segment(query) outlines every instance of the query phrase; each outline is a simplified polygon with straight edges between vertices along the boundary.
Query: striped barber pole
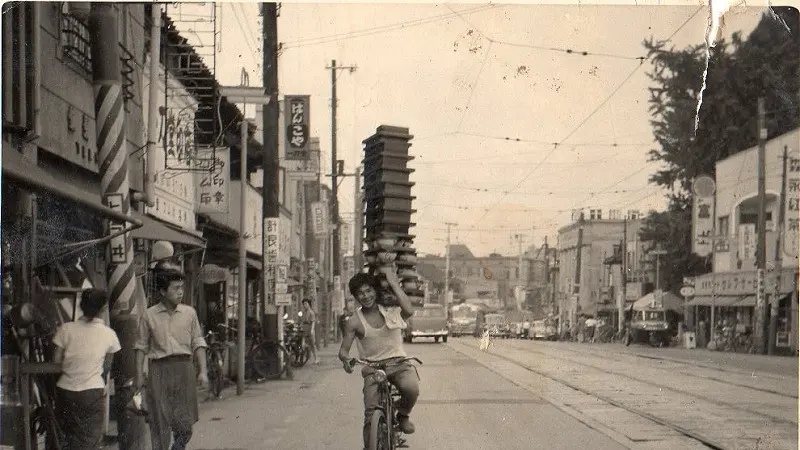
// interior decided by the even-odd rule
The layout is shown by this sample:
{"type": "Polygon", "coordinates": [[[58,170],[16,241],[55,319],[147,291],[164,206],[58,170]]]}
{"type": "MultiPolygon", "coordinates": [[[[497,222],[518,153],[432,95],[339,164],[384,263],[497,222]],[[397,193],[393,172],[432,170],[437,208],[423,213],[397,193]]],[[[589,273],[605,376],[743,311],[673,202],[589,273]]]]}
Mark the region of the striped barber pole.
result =
{"type": "MultiPolygon", "coordinates": [[[[125,120],[121,82],[95,84],[95,101],[97,144],[99,153],[101,182],[104,204],[110,208],[128,216],[130,210],[129,183],[127,161],[125,120]]],[[[110,293],[109,304],[112,305],[111,312],[112,317],[117,318],[129,315],[135,306],[133,298],[136,286],[135,269],[133,265],[133,252],[132,239],[129,232],[109,241],[107,254],[109,281],[108,289],[110,293]]],[[[127,224],[109,220],[106,230],[109,235],[123,229],[127,224]]]]}

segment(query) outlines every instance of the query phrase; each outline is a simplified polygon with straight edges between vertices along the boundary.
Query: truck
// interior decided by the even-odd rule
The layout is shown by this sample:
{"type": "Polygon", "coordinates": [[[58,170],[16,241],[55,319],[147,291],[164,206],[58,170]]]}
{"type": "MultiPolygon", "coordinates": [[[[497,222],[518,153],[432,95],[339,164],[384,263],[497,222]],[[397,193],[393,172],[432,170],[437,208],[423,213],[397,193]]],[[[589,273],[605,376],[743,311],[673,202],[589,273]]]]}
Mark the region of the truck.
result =
{"type": "Polygon", "coordinates": [[[419,308],[415,308],[415,312],[413,316],[406,321],[408,325],[404,332],[404,341],[408,343],[412,342],[414,338],[432,338],[437,342],[441,341],[446,343],[449,335],[447,316],[445,308],[441,305],[433,303],[428,303],[419,308]]]}

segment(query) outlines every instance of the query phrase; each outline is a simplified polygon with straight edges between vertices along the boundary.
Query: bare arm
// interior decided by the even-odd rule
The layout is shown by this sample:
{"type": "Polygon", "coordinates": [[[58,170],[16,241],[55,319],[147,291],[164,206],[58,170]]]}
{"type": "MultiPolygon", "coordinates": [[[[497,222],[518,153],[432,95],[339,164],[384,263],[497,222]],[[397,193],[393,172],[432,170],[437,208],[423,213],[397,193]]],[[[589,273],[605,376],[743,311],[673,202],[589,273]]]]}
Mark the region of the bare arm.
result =
{"type": "Polygon", "coordinates": [[[355,339],[356,335],[356,326],[354,322],[354,317],[351,317],[345,325],[344,329],[344,333],[342,341],[339,352],[339,359],[342,361],[348,361],[350,358],[349,354],[353,343],[355,339]]]}
{"type": "Polygon", "coordinates": [[[404,320],[410,318],[414,313],[413,307],[408,297],[403,290],[400,284],[400,282],[397,276],[394,265],[390,265],[386,266],[381,266],[379,270],[385,275],[390,287],[397,298],[401,308],[401,316],[404,320]]]}
{"type": "Polygon", "coordinates": [[[64,349],[58,346],[54,346],[53,361],[53,362],[57,364],[61,364],[63,362],[64,354],[64,349]]]}
{"type": "Polygon", "coordinates": [[[144,363],[146,354],[143,350],[137,349],[135,350],[136,368],[136,372],[134,384],[136,390],[139,390],[144,384],[145,377],[144,372],[144,363]]]}

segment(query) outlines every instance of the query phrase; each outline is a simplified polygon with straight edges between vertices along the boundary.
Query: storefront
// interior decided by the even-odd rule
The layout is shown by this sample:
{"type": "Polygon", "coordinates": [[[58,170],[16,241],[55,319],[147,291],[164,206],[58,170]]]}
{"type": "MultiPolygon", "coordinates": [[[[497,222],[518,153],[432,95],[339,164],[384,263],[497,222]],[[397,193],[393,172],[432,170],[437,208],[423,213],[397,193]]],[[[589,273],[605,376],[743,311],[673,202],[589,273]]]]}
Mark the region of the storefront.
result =
{"type": "Polygon", "coordinates": [[[122,233],[135,231],[142,226],[141,222],[102,205],[97,180],[78,171],[66,171],[48,166],[46,154],[40,159],[36,149],[30,147],[28,159],[12,145],[4,140],[2,162],[2,196],[4,204],[2,210],[3,283],[2,294],[3,318],[3,379],[18,380],[18,384],[2,387],[18,392],[18,402],[12,405],[3,404],[4,445],[15,445],[25,449],[43,445],[56,434],[52,429],[54,381],[59,369],[52,361],[51,336],[61,324],[79,318],[78,295],[83,289],[91,287],[106,288],[106,247],[112,236],[105,236],[103,222],[110,218],[123,224],[122,233]],[[7,414],[15,415],[17,421],[6,422],[7,414]],[[22,430],[40,430],[31,436],[22,430]]]}
{"type": "MultiPolygon", "coordinates": [[[[692,324],[698,328],[698,344],[703,344],[701,335],[711,337],[712,322],[719,328],[727,325],[737,327],[740,332],[752,331],[755,324],[755,315],[757,280],[756,271],[741,271],[739,272],[720,272],[700,276],[695,279],[695,294],[686,304],[693,316],[692,324]]],[[[776,290],[776,272],[768,272],[765,285],[768,312],[777,300],[776,352],[783,354],[797,354],[797,328],[798,314],[797,291],[797,267],[783,268],[780,274],[780,284],[776,290]]]]}

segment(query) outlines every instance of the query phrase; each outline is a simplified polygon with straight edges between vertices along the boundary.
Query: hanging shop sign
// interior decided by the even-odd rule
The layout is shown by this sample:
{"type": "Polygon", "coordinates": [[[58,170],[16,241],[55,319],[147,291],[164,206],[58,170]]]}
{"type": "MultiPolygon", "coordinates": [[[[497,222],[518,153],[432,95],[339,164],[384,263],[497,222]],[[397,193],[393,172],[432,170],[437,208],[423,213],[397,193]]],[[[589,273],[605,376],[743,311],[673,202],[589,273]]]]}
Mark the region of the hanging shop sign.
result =
{"type": "Polygon", "coordinates": [[[783,234],[784,242],[783,248],[785,256],[793,258],[797,258],[800,253],[800,233],[798,226],[800,219],[800,154],[797,148],[788,151],[786,184],[785,188],[786,196],[784,207],[784,218],[785,218],[783,234]]]}
{"type": "Polygon", "coordinates": [[[218,148],[216,149],[198,149],[198,157],[194,162],[194,168],[196,200],[196,213],[229,213],[229,187],[230,183],[229,162],[229,148],[218,148]]]}
{"type": "Polygon", "coordinates": [[[306,95],[294,96],[284,96],[285,138],[285,160],[305,160],[309,158],[310,131],[309,119],[310,96],[306,95]]]}
{"type": "Polygon", "coordinates": [[[326,233],[327,215],[327,210],[325,202],[315,202],[311,204],[311,213],[310,217],[312,222],[311,225],[314,235],[321,236],[326,233]]]}
{"type": "Polygon", "coordinates": [[[713,178],[707,175],[703,175],[695,178],[692,186],[693,198],[692,241],[692,251],[702,257],[711,254],[713,250],[714,220],[714,206],[716,185],[713,178]]]}

